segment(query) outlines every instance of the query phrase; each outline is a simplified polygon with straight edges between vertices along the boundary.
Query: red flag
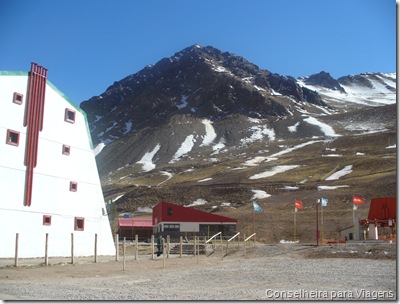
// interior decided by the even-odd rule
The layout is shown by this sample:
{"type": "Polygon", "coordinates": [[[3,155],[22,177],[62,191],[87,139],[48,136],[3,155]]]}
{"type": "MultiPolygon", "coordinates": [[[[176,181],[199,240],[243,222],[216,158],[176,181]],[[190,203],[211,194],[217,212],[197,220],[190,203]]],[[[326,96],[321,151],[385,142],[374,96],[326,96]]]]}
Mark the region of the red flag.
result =
{"type": "Polygon", "coordinates": [[[364,204],[364,198],[357,196],[353,196],[353,204],[355,205],[359,205],[364,204]]]}
{"type": "Polygon", "coordinates": [[[303,205],[302,201],[298,200],[295,200],[295,209],[301,210],[303,209],[303,205]]]}

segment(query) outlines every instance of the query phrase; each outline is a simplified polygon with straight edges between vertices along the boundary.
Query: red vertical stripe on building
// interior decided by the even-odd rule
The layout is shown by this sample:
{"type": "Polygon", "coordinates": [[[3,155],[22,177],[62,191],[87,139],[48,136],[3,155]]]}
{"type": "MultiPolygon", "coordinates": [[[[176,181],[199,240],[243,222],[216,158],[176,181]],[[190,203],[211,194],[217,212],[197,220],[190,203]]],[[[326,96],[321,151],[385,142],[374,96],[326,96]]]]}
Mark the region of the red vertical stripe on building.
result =
{"type": "Polygon", "coordinates": [[[26,172],[25,193],[25,199],[24,203],[26,206],[30,206],[32,201],[33,177],[34,169],[37,164],[37,158],[39,139],[39,132],[42,131],[43,125],[43,119],[45,94],[47,75],[47,70],[35,63],[32,63],[29,78],[28,96],[25,115],[24,126],[27,126],[27,138],[26,147],[25,164],[27,168],[26,172]]]}

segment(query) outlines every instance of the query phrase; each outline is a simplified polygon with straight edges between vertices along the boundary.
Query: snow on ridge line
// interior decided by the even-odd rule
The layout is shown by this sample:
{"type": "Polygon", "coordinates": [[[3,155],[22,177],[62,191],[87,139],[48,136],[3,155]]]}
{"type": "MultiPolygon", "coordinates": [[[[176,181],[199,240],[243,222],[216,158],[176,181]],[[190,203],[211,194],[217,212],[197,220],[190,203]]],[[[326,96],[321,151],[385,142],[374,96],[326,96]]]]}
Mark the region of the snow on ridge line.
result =
{"type": "MultiPolygon", "coordinates": [[[[319,86],[309,85],[305,84],[304,80],[298,79],[297,81],[300,86],[316,91],[320,94],[333,99],[338,102],[350,102],[358,104],[371,105],[378,105],[391,104],[396,103],[396,94],[387,89],[384,85],[378,83],[377,81],[371,82],[373,88],[368,88],[357,85],[348,85],[340,84],[345,89],[346,93],[344,93],[319,86]]],[[[396,78],[396,73],[392,73],[393,84],[385,80],[381,79],[386,84],[395,88],[396,86],[395,80],[396,78]]],[[[390,78],[390,75],[386,75],[386,76],[390,78]]]]}
{"type": "Polygon", "coordinates": [[[138,161],[137,164],[141,164],[143,165],[142,169],[144,172],[148,172],[154,169],[156,166],[153,162],[153,158],[155,154],[159,151],[160,147],[161,147],[160,144],[157,144],[153,150],[151,151],[146,152],[143,156],[141,160],[138,161]]]}

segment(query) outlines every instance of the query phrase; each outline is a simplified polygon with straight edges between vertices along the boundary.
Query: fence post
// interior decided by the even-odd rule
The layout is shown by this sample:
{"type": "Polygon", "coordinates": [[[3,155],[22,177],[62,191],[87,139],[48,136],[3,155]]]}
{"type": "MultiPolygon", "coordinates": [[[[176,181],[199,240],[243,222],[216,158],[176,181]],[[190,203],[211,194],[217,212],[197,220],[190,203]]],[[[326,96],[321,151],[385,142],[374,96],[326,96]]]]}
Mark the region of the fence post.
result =
{"type": "Polygon", "coordinates": [[[18,267],[18,258],[19,242],[19,233],[16,233],[15,249],[15,262],[14,266],[17,267],[18,267]]]}
{"type": "Polygon", "coordinates": [[[162,247],[163,261],[163,268],[165,268],[165,241],[163,237],[162,240],[162,247]]]}
{"type": "Polygon", "coordinates": [[[96,232],[95,236],[94,251],[94,262],[97,263],[97,244],[98,236],[96,232]]]}
{"type": "Polygon", "coordinates": [[[125,271],[125,260],[126,244],[126,237],[124,237],[123,242],[123,271],[125,271]]]}
{"type": "Polygon", "coordinates": [[[118,261],[119,255],[119,234],[116,234],[115,242],[116,254],[115,261],[118,261]]]}
{"type": "Polygon", "coordinates": [[[197,237],[197,263],[199,263],[199,259],[200,251],[199,253],[200,247],[200,237],[197,237]]]}
{"type": "Polygon", "coordinates": [[[167,248],[166,246],[167,254],[167,258],[169,258],[170,248],[170,235],[167,235],[167,246],[166,244],[167,248]]]}
{"type": "Polygon", "coordinates": [[[246,238],[246,236],[244,233],[243,238],[243,243],[244,253],[244,257],[246,254],[246,240],[245,242],[246,238]]]}
{"type": "Polygon", "coordinates": [[[48,266],[48,233],[46,233],[45,244],[45,265],[48,266]]]}
{"type": "Polygon", "coordinates": [[[223,249],[222,236],[222,232],[220,235],[221,250],[221,259],[223,260],[224,255],[223,254],[223,249]]]}
{"type": "Polygon", "coordinates": [[[135,260],[139,259],[138,258],[138,236],[136,233],[135,238],[135,260]]]}
{"type": "Polygon", "coordinates": [[[196,256],[196,236],[194,236],[194,256],[196,256]]]}
{"type": "Polygon", "coordinates": [[[180,239],[180,257],[182,257],[183,247],[183,238],[181,234],[180,239]]]}
{"type": "Polygon", "coordinates": [[[152,235],[151,238],[151,259],[154,260],[154,235],[152,235]]]}
{"type": "Polygon", "coordinates": [[[74,264],[74,235],[75,234],[71,233],[71,264],[74,264]]]}

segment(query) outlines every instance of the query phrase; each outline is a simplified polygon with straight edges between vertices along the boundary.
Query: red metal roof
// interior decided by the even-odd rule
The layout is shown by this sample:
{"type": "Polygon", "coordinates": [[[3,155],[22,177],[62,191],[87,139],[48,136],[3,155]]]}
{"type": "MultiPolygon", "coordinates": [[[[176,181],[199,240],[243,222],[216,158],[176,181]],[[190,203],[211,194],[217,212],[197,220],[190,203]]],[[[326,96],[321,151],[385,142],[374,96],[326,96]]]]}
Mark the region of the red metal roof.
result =
{"type": "Polygon", "coordinates": [[[161,202],[153,207],[153,225],[162,222],[185,222],[208,223],[237,223],[236,219],[231,218],[202,211],[187,207],[177,205],[166,202],[161,202]]]}
{"type": "Polygon", "coordinates": [[[153,227],[152,222],[152,218],[118,218],[118,225],[119,227],[130,228],[151,228],[153,227]]]}
{"type": "Polygon", "coordinates": [[[373,198],[372,197],[368,216],[368,220],[379,220],[396,219],[396,197],[389,197],[385,198],[373,198]]]}

